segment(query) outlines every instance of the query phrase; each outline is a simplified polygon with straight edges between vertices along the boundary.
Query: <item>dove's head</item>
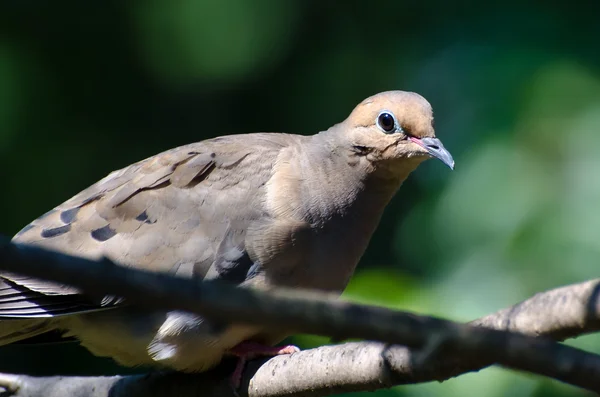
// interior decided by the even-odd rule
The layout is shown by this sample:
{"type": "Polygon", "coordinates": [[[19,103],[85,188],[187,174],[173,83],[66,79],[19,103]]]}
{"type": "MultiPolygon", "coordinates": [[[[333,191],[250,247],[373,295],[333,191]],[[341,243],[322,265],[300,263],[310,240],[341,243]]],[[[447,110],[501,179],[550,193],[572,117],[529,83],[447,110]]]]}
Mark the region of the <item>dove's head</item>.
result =
{"type": "Polygon", "coordinates": [[[451,155],[436,137],[433,125],[433,114],[431,106],[428,101],[416,93],[400,91],[390,91],[377,94],[366,99],[356,106],[350,115],[341,125],[352,149],[356,154],[365,158],[376,165],[400,166],[404,164],[414,166],[426,159],[433,157],[438,159],[452,169],[454,168],[454,161],[451,155]]]}

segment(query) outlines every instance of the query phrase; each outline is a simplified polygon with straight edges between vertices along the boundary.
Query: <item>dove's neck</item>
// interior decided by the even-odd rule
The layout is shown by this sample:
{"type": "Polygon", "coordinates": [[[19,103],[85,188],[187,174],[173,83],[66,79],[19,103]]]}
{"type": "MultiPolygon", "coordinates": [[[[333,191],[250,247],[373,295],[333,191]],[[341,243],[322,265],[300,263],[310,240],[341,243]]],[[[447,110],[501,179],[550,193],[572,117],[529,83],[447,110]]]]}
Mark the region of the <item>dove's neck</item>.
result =
{"type": "MultiPolygon", "coordinates": [[[[302,264],[300,273],[295,267],[298,263],[287,257],[282,261],[271,259],[278,271],[266,271],[275,283],[340,292],[345,288],[379,221],[385,207],[404,180],[416,165],[400,170],[378,170],[364,158],[360,157],[325,133],[301,139],[297,145],[289,145],[279,153],[272,177],[266,185],[266,208],[278,224],[295,226],[291,233],[299,241],[305,241],[301,251],[295,253],[294,258],[302,264]],[[298,225],[307,225],[307,229],[298,228],[298,225]],[[295,277],[286,277],[293,273],[295,277]]],[[[266,260],[262,262],[268,269],[270,265],[266,260]]]]}
{"type": "Polygon", "coordinates": [[[372,233],[385,207],[394,195],[402,183],[417,166],[419,162],[408,162],[392,168],[375,166],[366,159],[357,155],[349,143],[347,146],[339,142],[344,140],[336,130],[329,130],[311,137],[312,142],[298,159],[305,188],[303,192],[304,211],[311,223],[327,221],[333,218],[349,227],[356,227],[372,233]]]}
{"type": "MultiPolygon", "coordinates": [[[[378,172],[366,159],[358,157],[349,149],[339,145],[323,134],[306,138],[303,145],[288,148],[277,161],[276,175],[270,182],[270,207],[276,214],[310,226],[310,244],[306,245],[299,257],[302,262],[302,270],[293,281],[297,286],[340,292],[344,289],[365,250],[386,206],[404,180],[416,165],[401,172],[378,172]]],[[[280,283],[290,282],[282,279],[280,283]]]]}

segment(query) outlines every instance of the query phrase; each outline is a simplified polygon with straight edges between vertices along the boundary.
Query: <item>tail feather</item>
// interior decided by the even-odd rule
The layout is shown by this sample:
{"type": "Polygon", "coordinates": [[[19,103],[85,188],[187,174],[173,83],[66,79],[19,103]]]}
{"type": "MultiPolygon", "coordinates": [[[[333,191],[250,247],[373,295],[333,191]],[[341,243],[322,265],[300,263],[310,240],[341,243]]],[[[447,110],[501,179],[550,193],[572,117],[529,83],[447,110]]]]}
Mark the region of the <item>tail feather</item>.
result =
{"type": "MultiPolygon", "coordinates": [[[[35,301],[41,295],[36,292],[27,290],[18,286],[12,285],[7,281],[0,278],[0,346],[16,342],[33,337],[51,330],[55,328],[54,324],[55,322],[47,312],[51,310],[43,311],[35,301]]],[[[54,305],[52,309],[60,309],[60,305],[54,305]]]]}
{"type": "Polygon", "coordinates": [[[35,318],[33,319],[4,319],[0,320],[0,346],[16,342],[36,336],[54,329],[53,320],[46,318],[35,318]]]}

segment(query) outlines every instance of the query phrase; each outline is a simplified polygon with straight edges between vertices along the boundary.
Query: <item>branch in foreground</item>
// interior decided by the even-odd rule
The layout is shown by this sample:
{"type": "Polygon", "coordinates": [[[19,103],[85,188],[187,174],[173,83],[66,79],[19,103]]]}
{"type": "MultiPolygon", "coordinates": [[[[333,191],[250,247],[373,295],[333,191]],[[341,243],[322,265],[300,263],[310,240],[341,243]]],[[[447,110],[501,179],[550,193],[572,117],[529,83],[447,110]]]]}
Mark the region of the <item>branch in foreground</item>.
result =
{"type": "Polygon", "coordinates": [[[5,270],[53,280],[80,287],[87,292],[100,295],[109,294],[138,298],[133,302],[159,308],[182,309],[222,320],[235,319],[239,321],[264,324],[280,328],[301,332],[322,334],[345,338],[356,337],[401,344],[414,348],[425,348],[423,353],[409,355],[411,363],[419,367],[443,351],[469,357],[484,357],[489,362],[548,376],[595,391],[600,391],[600,357],[544,339],[534,338],[522,335],[463,325],[443,320],[384,309],[331,300],[321,294],[312,293],[308,296],[294,291],[275,291],[268,293],[237,288],[222,284],[192,281],[117,266],[107,261],[91,261],[26,246],[15,246],[4,240],[0,246],[1,267],[5,270]]]}
{"type": "MultiPolygon", "coordinates": [[[[250,397],[313,397],[345,392],[370,391],[395,385],[447,379],[468,371],[477,370],[490,363],[474,357],[447,355],[425,362],[420,366],[414,364],[410,349],[398,346],[387,346],[381,343],[361,342],[334,346],[326,346],[301,352],[288,357],[275,357],[268,360],[255,360],[249,364],[243,379],[250,397]]],[[[204,397],[234,397],[235,393],[229,388],[221,368],[200,375],[168,374],[158,373],[142,376],[108,377],[30,377],[22,375],[0,375],[0,383],[20,387],[14,397],[52,397],[75,396],[98,397],[121,397],[196,396],[201,389],[204,397]]],[[[600,330],[600,280],[593,280],[540,293],[523,302],[472,322],[487,327],[561,339],[600,330]]]]}

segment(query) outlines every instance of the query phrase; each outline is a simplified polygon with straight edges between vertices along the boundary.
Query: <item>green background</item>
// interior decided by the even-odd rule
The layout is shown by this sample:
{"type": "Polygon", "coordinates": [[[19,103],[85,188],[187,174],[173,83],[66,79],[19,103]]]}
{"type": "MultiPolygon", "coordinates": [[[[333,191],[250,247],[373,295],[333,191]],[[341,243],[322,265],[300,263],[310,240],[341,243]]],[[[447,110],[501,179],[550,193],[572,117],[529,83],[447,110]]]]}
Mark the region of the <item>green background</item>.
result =
{"type": "MultiPolygon", "coordinates": [[[[25,224],[112,171],[168,148],[223,134],[264,131],[312,134],[344,119],[360,100],[379,91],[401,89],[419,92],[433,104],[438,135],[456,159],[456,170],[452,173],[438,161],[428,161],[406,182],[388,209],[346,293],[345,298],[467,321],[513,304],[539,291],[596,277],[600,245],[600,26],[594,2],[525,2],[367,1],[287,0],[64,1],[0,1],[0,158],[2,219],[0,233],[12,235],[25,224]]],[[[377,392],[378,396],[583,396],[578,389],[532,376],[494,368],[441,383],[399,387],[377,392]]],[[[72,345],[49,347],[13,346],[0,349],[2,371],[94,373],[110,372],[108,360],[91,359],[72,345]]],[[[585,337],[574,344],[598,351],[599,338],[585,337]]],[[[305,348],[328,340],[307,336],[294,339],[305,348]]]]}

